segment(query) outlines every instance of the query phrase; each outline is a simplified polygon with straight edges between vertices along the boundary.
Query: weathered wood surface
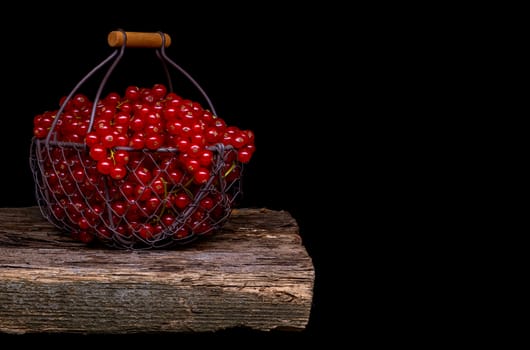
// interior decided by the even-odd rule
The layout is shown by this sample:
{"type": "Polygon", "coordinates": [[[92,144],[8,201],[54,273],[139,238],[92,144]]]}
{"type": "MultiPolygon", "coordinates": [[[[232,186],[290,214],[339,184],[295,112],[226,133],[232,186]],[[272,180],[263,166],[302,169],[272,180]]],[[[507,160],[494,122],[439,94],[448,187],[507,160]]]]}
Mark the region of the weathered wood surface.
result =
{"type": "Polygon", "coordinates": [[[236,209],[222,231],[206,239],[184,247],[168,250],[129,251],[106,248],[90,248],[61,234],[42,217],[37,207],[22,208],[0,208],[0,333],[57,333],[112,334],[164,332],[208,332],[239,327],[266,331],[276,329],[303,330],[308,324],[313,294],[314,272],[312,261],[301,241],[298,225],[288,212],[265,209],[236,209]]]}

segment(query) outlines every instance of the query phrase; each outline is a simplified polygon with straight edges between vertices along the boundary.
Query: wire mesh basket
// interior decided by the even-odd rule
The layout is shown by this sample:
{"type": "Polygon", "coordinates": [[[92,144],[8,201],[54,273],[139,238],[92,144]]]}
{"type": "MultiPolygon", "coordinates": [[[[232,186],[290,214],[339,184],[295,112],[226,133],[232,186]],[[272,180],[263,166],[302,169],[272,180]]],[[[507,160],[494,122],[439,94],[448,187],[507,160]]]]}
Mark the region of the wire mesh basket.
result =
{"type": "Polygon", "coordinates": [[[151,249],[182,245],[218,232],[228,219],[242,192],[241,179],[243,167],[254,151],[253,132],[227,125],[216,113],[208,97],[194,79],[166,55],[165,48],[169,45],[170,37],[164,33],[138,33],[119,30],[109,33],[108,44],[116,50],[81,80],[67,97],[62,99],[58,110],[43,113],[35,117],[34,132],[30,148],[30,166],[34,177],[36,197],[43,216],[62,231],[83,242],[100,242],[110,247],[128,249],[151,249]],[[128,47],[153,47],[168,77],[168,88],[163,84],[156,84],[150,88],[137,88],[129,86],[123,96],[112,93],[100,98],[106,82],[128,47]],[[182,73],[198,88],[209,105],[208,109],[195,102],[182,98],[173,91],[168,64],[182,73]],[[77,90],[108,62],[112,63],[99,85],[93,103],[77,90]]]}

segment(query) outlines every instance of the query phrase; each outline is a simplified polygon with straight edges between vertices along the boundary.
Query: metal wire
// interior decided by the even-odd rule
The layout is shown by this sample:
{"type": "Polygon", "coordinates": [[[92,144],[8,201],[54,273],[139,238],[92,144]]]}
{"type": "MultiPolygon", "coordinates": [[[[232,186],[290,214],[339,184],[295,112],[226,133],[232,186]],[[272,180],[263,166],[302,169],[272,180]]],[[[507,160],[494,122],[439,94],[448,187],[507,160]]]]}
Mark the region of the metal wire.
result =
{"type": "Polygon", "coordinates": [[[205,91],[193,77],[180,66],[168,57],[165,51],[165,36],[163,32],[159,32],[162,38],[162,44],[161,48],[156,51],[157,55],[164,61],[169,63],[183,74],[187,78],[192,82],[197,89],[198,89],[205,99],[209,107],[211,112],[215,115],[217,115],[216,111],[209,97],[205,91]]]}
{"type": "MultiPolygon", "coordinates": [[[[179,168],[182,173],[181,180],[165,182],[163,193],[154,189],[154,180],[141,185],[150,191],[153,205],[147,206],[141,192],[133,195],[124,189],[124,180],[115,180],[97,173],[97,162],[90,158],[88,146],[84,143],[58,141],[55,129],[65,107],[82,85],[100,69],[114,60],[99,84],[92,107],[88,131],[92,129],[96,112],[95,107],[110,76],[124,54],[126,44],[126,34],[122,31],[125,37],[123,46],[117,49],[79,81],[59,108],[48,135],[43,139],[33,138],[30,147],[30,164],[35,184],[35,195],[42,215],[63,232],[76,236],[84,234],[93,235],[97,241],[114,248],[127,249],[142,249],[165,248],[186,244],[219,231],[230,216],[231,211],[241,194],[241,179],[243,165],[236,161],[236,149],[220,143],[208,148],[214,153],[214,160],[210,171],[211,175],[207,182],[199,185],[190,180],[191,176],[184,167],[179,168]],[[184,194],[191,200],[185,207],[175,204],[174,197],[184,194]],[[141,234],[146,227],[156,227],[154,234],[141,234]]],[[[177,161],[180,152],[176,148],[165,147],[154,150],[138,150],[131,147],[115,147],[129,151],[138,161],[135,165],[127,164],[127,173],[132,175],[140,164],[150,164],[150,169],[169,178],[168,158],[177,161]]],[[[204,91],[192,77],[165,54],[165,36],[162,32],[162,47],[155,52],[162,61],[170,85],[171,77],[166,62],[184,74],[202,93],[215,115],[215,109],[204,91]]]]}

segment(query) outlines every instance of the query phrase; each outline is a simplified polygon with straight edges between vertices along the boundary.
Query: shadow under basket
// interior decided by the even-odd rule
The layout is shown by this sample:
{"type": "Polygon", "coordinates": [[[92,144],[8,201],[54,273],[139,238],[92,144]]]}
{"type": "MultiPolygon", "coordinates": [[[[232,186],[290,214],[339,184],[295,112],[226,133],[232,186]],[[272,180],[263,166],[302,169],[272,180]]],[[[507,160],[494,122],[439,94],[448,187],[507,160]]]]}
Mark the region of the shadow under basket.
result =
{"type": "Polygon", "coordinates": [[[129,152],[130,160],[127,164],[127,175],[119,180],[100,174],[96,168],[97,164],[89,155],[88,147],[83,144],[32,138],[30,154],[30,162],[35,184],[36,197],[43,216],[62,231],[76,239],[87,243],[99,241],[110,247],[126,249],[141,249],[164,248],[190,243],[198,238],[211,235],[219,231],[228,218],[241,192],[242,163],[237,160],[237,151],[232,147],[220,144],[210,147],[214,155],[209,179],[204,183],[198,183],[186,169],[182,156],[176,148],[162,148],[154,150],[122,148],[129,152]]]}

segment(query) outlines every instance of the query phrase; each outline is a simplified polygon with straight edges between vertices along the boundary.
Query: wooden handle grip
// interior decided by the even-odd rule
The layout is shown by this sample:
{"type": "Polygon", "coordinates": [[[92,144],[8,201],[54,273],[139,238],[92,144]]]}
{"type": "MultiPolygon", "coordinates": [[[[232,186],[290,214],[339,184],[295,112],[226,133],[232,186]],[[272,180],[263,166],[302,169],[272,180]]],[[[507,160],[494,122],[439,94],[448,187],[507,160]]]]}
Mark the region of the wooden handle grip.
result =
{"type": "MultiPolygon", "coordinates": [[[[126,47],[133,48],[162,48],[162,37],[160,33],[146,32],[125,32],[126,36],[126,47]]],[[[111,31],[108,36],[108,42],[109,46],[114,47],[121,47],[124,43],[124,36],[123,32],[119,31],[111,31]]],[[[165,47],[169,47],[171,43],[171,39],[169,35],[164,33],[165,41],[165,47]]]]}

